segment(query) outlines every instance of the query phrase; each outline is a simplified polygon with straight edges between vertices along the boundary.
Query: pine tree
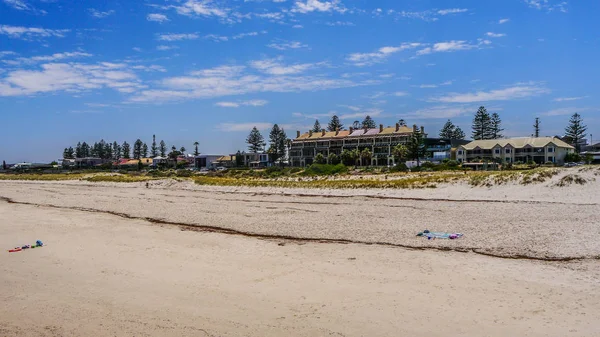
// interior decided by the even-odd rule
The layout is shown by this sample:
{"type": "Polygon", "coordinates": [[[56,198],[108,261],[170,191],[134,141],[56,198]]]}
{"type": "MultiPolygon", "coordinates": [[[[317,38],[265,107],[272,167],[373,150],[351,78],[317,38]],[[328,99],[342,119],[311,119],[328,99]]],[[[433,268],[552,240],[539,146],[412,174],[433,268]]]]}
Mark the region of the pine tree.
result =
{"type": "Polygon", "coordinates": [[[579,153],[581,150],[581,142],[586,136],[587,126],[583,124],[583,120],[580,114],[576,113],[571,117],[568,125],[565,130],[565,137],[569,139],[572,145],[576,148],[576,152],[579,153]]]}
{"type": "Polygon", "coordinates": [[[134,142],[133,151],[133,158],[136,159],[140,159],[141,157],[141,155],[143,143],[140,139],[138,139],[134,142]]]}
{"type": "Polygon", "coordinates": [[[110,143],[104,143],[104,158],[102,159],[112,159],[113,157],[113,149],[110,143]]]}
{"type": "Polygon", "coordinates": [[[499,139],[503,138],[502,131],[504,131],[505,130],[501,128],[501,121],[500,116],[496,113],[491,114],[491,118],[490,123],[491,121],[490,130],[490,138],[488,139],[499,139]]]}
{"type": "Polygon", "coordinates": [[[90,147],[86,142],[84,142],[81,144],[81,148],[82,156],[83,158],[90,157],[91,154],[90,147]]]}
{"type": "Polygon", "coordinates": [[[539,137],[540,133],[540,123],[541,125],[540,118],[535,117],[535,122],[533,126],[534,128],[534,135],[537,139],[539,137]]]}
{"type": "Polygon", "coordinates": [[[146,143],[145,142],[142,146],[142,158],[147,158],[148,156],[148,147],[146,143]]]}
{"type": "Polygon", "coordinates": [[[376,128],[376,124],[374,120],[368,115],[367,115],[361,124],[361,128],[365,128],[370,129],[376,128]]]}
{"type": "Polygon", "coordinates": [[[415,133],[414,131],[411,136],[407,145],[408,154],[409,158],[417,161],[417,166],[420,166],[420,157],[424,157],[426,149],[424,145],[424,136],[418,129],[415,133]]]}
{"type": "Polygon", "coordinates": [[[73,157],[74,151],[72,147],[68,147],[70,148],[65,148],[63,152],[63,159],[73,159],[73,157]]]}
{"type": "Polygon", "coordinates": [[[265,143],[263,136],[260,134],[259,130],[255,127],[253,127],[253,128],[248,136],[246,140],[247,145],[248,143],[248,148],[251,153],[258,153],[264,151],[265,143]]]}
{"type": "Polygon", "coordinates": [[[276,124],[272,128],[269,136],[270,144],[269,153],[271,161],[275,162],[281,159],[280,163],[283,167],[283,160],[285,156],[286,150],[286,143],[287,137],[284,130],[276,124]]]}
{"type": "Polygon", "coordinates": [[[461,140],[465,139],[466,135],[465,134],[460,127],[456,127],[455,132],[454,130],[454,134],[452,138],[452,139],[456,139],[461,140]]]}
{"type": "Polygon", "coordinates": [[[439,136],[440,138],[449,139],[453,139],[455,135],[456,127],[451,121],[449,118],[448,120],[440,131],[439,136]]]}
{"type": "Polygon", "coordinates": [[[3,159],[3,163],[2,166],[3,170],[7,170],[7,165],[5,161],[3,159]]]}
{"type": "Polygon", "coordinates": [[[179,151],[180,151],[182,155],[185,154],[186,148],[182,146],[179,151]]]}
{"type": "Polygon", "coordinates": [[[76,146],[75,153],[76,158],[81,158],[83,157],[82,152],[82,147],[81,142],[78,142],[76,146]]]}
{"type": "Polygon", "coordinates": [[[484,106],[481,106],[478,110],[474,118],[472,126],[473,132],[473,140],[483,140],[490,139],[491,118],[484,106]]]}
{"type": "Polygon", "coordinates": [[[333,132],[334,131],[342,130],[343,129],[343,125],[340,121],[338,116],[337,115],[333,115],[327,127],[327,131],[333,132]]]}
{"type": "Polygon", "coordinates": [[[165,157],[166,157],[167,148],[165,142],[162,140],[161,140],[159,149],[160,153],[160,156],[164,158],[165,157]]]}
{"type": "Polygon", "coordinates": [[[398,122],[399,126],[407,126],[407,125],[404,119],[400,119],[398,122]]]}
{"type": "Polygon", "coordinates": [[[359,129],[361,128],[361,124],[360,121],[356,120],[357,121],[354,121],[352,125],[353,129],[359,129]]]}
{"type": "Polygon", "coordinates": [[[193,144],[195,148],[194,147],[194,151],[193,155],[195,156],[199,156],[200,154],[198,147],[199,146],[199,142],[195,141],[197,142],[193,142],[195,143],[193,144]]]}
{"type": "Polygon", "coordinates": [[[151,147],[151,157],[153,158],[158,156],[158,150],[156,142],[156,138],[154,134],[153,136],[153,139],[151,147]]]}
{"type": "Polygon", "coordinates": [[[122,154],[121,150],[121,146],[115,141],[113,143],[113,159],[117,160],[121,159],[121,154],[122,154]]]}
{"type": "Polygon", "coordinates": [[[316,120],[313,127],[312,131],[315,133],[321,132],[322,131],[321,126],[318,120],[316,120]]]}
{"type": "Polygon", "coordinates": [[[125,141],[122,145],[121,147],[122,157],[125,159],[130,159],[131,157],[130,149],[130,145],[125,141]]]}

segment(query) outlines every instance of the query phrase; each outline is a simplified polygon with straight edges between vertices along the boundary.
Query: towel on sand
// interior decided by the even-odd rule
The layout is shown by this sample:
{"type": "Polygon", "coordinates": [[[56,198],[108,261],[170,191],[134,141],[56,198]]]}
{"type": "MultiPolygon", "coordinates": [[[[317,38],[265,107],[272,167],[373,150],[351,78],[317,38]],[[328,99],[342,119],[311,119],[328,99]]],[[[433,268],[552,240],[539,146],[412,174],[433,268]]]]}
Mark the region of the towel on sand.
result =
{"type": "Polygon", "coordinates": [[[426,237],[429,239],[457,239],[463,236],[464,235],[460,233],[456,233],[436,232],[431,232],[427,230],[423,232],[416,235],[426,237]]]}

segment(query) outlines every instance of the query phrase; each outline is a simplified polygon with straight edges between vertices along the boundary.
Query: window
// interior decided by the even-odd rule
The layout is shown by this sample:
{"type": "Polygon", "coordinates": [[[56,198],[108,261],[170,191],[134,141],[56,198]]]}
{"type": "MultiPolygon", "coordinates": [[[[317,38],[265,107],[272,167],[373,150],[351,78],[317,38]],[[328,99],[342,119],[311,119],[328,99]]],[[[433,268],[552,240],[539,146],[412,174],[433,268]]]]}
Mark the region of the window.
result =
{"type": "Polygon", "coordinates": [[[506,149],[505,152],[506,154],[510,154],[511,153],[511,149],[506,149]]]}
{"type": "Polygon", "coordinates": [[[495,154],[500,154],[500,149],[495,149],[495,154]]]}
{"type": "Polygon", "coordinates": [[[548,149],[548,153],[553,153],[554,152],[554,148],[553,147],[549,147],[548,149]]]}
{"type": "Polygon", "coordinates": [[[458,155],[462,155],[463,153],[462,149],[461,151],[460,149],[458,152],[458,155]]]}

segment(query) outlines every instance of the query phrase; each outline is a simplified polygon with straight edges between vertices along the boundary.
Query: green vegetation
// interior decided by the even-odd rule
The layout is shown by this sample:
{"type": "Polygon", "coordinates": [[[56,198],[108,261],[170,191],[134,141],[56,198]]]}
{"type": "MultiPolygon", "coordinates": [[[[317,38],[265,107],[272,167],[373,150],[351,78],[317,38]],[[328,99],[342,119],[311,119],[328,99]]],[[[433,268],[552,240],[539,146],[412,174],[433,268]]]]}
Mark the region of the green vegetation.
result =
{"type": "Polygon", "coordinates": [[[313,164],[304,170],[303,175],[336,175],[347,173],[349,169],[345,165],[341,164],[334,165],[326,164],[313,164]]]}

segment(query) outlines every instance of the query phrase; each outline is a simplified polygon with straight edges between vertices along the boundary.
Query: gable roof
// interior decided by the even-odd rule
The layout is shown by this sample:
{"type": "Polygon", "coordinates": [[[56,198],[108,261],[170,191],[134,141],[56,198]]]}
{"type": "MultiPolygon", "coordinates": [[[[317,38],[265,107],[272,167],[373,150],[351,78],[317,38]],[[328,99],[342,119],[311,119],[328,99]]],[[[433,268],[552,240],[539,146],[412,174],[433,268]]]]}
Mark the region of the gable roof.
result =
{"type": "Polygon", "coordinates": [[[506,139],[484,140],[480,140],[474,141],[465,145],[459,146],[465,149],[470,150],[477,148],[486,149],[492,149],[498,145],[502,147],[509,145],[515,148],[523,148],[527,146],[536,147],[544,147],[551,143],[558,147],[565,148],[574,149],[574,147],[557,138],[553,137],[525,137],[521,138],[510,138],[506,139]]]}

